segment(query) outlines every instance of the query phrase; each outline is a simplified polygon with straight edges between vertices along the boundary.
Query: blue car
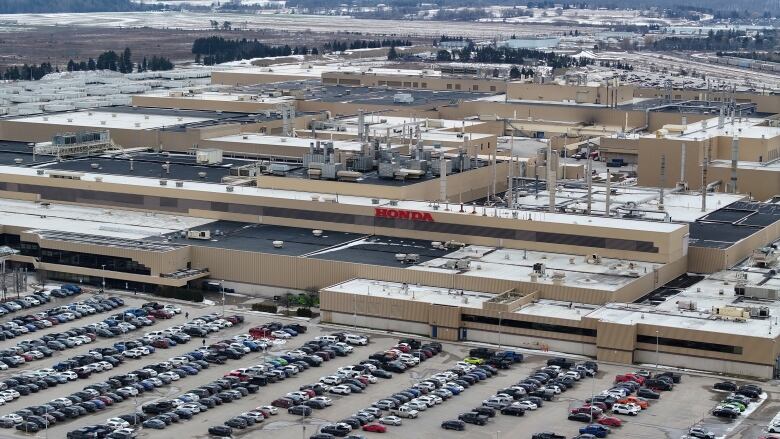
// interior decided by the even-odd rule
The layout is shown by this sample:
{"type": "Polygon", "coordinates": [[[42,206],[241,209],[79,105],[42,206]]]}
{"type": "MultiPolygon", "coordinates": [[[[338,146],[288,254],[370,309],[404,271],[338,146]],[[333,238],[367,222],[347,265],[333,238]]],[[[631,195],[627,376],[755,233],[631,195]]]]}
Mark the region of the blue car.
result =
{"type": "Polygon", "coordinates": [[[97,399],[92,399],[94,400],[90,400],[96,407],[98,410],[102,410],[106,408],[106,404],[104,401],[97,399]]]}
{"type": "Polygon", "coordinates": [[[198,351],[194,351],[186,354],[188,356],[190,356],[197,360],[201,360],[204,358],[204,354],[202,352],[198,351]]]}
{"type": "Polygon", "coordinates": [[[181,365],[179,368],[185,371],[190,375],[195,375],[199,373],[199,371],[195,368],[191,366],[187,365],[181,365]]]}
{"type": "Polygon", "coordinates": [[[146,348],[148,348],[150,352],[150,353],[154,353],[156,350],[153,346],[149,345],[147,345],[146,348]]]}
{"type": "Polygon", "coordinates": [[[71,284],[64,284],[66,285],[62,285],[61,289],[68,290],[78,294],[79,293],[82,291],[81,287],[71,284]]]}
{"type": "Polygon", "coordinates": [[[145,392],[146,391],[150,391],[154,389],[156,387],[155,386],[151,381],[147,380],[144,380],[139,383],[144,387],[145,392]]]}
{"type": "Polygon", "coordinates": [[[611,430],[607,427],[599,424],[590,424],[590,425],[583,427],[579,430],[580,434],[591,434],[599,438],[605,438],[609,434],[611,430]]]}
{"type": "Polygon", "coordinates": [[[446,389],[453,393],[453,395],[457,395],[462,392],[457,387],[451,386],[447,386],[446,389]]]}
{"type": "Polygon", "coordinates": [[[410,388],[405,390],[411,393],[416,397],[418,397],[422,395],[422,392],[419,390],[415,388],[410,388]]]}
{"type": "Polygon", "coordinates": [[[256,343],[250,340],[243,340],[243,345],[251,349],[249,351],[256,352],[260,350],[260,346],[256,343]]]}

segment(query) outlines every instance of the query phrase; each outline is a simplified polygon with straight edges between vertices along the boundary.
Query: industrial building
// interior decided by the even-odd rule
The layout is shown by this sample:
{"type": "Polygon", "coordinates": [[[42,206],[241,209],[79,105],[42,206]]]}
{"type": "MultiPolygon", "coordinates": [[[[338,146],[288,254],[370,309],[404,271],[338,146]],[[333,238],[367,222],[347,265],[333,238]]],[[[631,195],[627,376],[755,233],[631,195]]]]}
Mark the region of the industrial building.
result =
{"type": "Polygon", "coordinates": [[[215,68],[209,77],[184,73],[174,89],[157,84],[161,78],[123,78],[145,84],[115,105],[40,108],[40,115],[15,110],[0,119],[0,222],[4,244],[20,251],[8,260],[45,278],[141,290],[200,288],[204,282],[219,281],[251,296],[261,285],[320,291],[322,321],[457,340],[564,352],[624,363],[696,364],[702,370],[768,378],[780,373],[777,316],[780,311],[777,243],[780,239],[780,125],[780,96],[759,93],[641,88],[614,80],[596,82],[570,75],[559,80],[507,80],[477,71],[397,68],[375,65],[330,63],[215,68]]]}

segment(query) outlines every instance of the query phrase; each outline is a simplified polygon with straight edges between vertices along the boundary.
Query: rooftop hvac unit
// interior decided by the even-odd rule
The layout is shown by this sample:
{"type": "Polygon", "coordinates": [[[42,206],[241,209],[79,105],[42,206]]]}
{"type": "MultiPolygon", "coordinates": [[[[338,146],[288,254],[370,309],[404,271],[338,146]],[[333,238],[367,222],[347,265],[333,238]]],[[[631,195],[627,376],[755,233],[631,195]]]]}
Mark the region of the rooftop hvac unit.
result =
{"type": "Polygon", "coordinates": [[[183,187],[184,184],[183,181],[176,181],[175,184],[176,187],[183,187]]]}
{"type": "Polygon", "coordinates": [[[683,310],[694,311],[697,309],[697,305],[695,301],[687,300],[681,300],[677,302],[677,305],[678,309],[683,310]]]}
{"type": "Polygon", "coordinates": [[[167,180],[159,180],[160,187],[161,186],[167,186],[167,180]]]}
{"type": "Polygon", "coordinates": [[[273,247],[276,248],[281,248],[284,246],[284,242],[280,240],[276,240],[272,242],[273,247]]]}
{"type": "Polygon", "coordinates": [[[313,236],[317,237],[321,237],[323,233],[323,231],[318,229],[316,229],[312,231],[313,236]]]}
{"type": "Polygon", "coordinates": [[[775,300],[780,299],[780,288],[769,286],[747,285],[741,285],[739,284],[734,287],[735,295],[748,297],[758,299],[775,300]]]}
{"type": "Polygon", "coordinates": [[[234,187],[230,185],[226,186],[226,191],[228,192],[232,192],[234,191],[234,187]]]}
{"type": "Polygon", "coordinates": [[[188,231],[187,232],[187,238],[189,239],[211,240],[211,234],[209,230],[190,230],[188,231]]]}

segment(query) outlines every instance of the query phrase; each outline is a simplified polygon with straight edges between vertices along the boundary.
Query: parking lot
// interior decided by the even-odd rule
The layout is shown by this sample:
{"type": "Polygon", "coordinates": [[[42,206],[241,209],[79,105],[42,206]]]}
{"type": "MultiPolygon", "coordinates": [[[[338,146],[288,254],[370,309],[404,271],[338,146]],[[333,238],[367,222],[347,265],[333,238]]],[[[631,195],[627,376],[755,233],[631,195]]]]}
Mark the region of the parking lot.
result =
{"type": "MultiPolygon", "coordinates": [[[[549,356],[526,354],[525,361],[473,385],[461,393],[420,413],[418,419],[404,419],[401,426],[388,426],[384,436],[390,438],[424,437],[430,435],[476,438],[527,438],[536,432],[551,431],[573,438],[585,424],[566,419],[570,409],[581,406],[587,398],[611,387],[616,375],[631,372],[634,368],[602,364],[596,378],[584,378],[573,387],[537,409],[519,417],[498,414],[484,426],[467,424],[464,431],[443,431],[440,424],[478,406],[499,389],[510,386],[545,364],[549,356]]],[[[715,418],[709,413],[725,394],[711,389],[717,377],[684,374],[682,381],[637,416],[617,415],[624,423],[609,436],[620,438],[681,438],[692,425],[703,425],[720,437],[757,438],[780,408],[775,383],[760,383],[767,392],[766,400],[747,416],[730,422],[715,418]]],[[[380,399],[408,387],[438,372],[449,369],[467,356],[470,346],[445,342],[441,353],[404,372],[368,385],[364,392],[345,396],[326,394],[334,401],[332,406],[315,411],[307,418],[290,415],[282,408],[277,415],[244,430],[235,430],[234,437],[253,437],[273,434],[275,438],[307,438],[318,431],[319,426],[345,418],[380,399]]],[[[239,414],[270,403],[288,392],[299,390],[301,385],[317,382],[320,377],[335,373],[339,367],[355,364],[377,351],[383,351],[397,344],[400,335],[370,334],[371,342],[368,346],[355,346],[352,354],[325,362],[319,367],[312,367],[285,380],[262,387],[258,392],[213,408],[206,413],[172,424],[163,430],[140,429],[137,436],[142,438],[189,437],[208,437],[207,429],[239,414]]],[[[86,426],[105,422],[108,418],[130,413],[147,403],[176,397],[192,389],[214,380],[239,367],[249,367],[322,335],[345,329],[307,323],[309,331],[263,352],[253,352],[222,365],[214,364],[197,374],[114,404],[94,413],[55,424],[37,435],[62,438],[70,431],[86,426]]],[[[191,351],[202,345],[201,339],[194,336],[190,342],[166,349],[161,349],[140,359],[129,359],[113,369],[19,398],[0,407],[0,414],[7,414],[26,407],[43,404],[55,398],[69,395],[80,390],[86,385],[191,351]]],[[[147,332],[185,323],[185,312],[191,318],[220,309],[197,304],[177,303],[183,310],[171,319],[160,320],[153,326],[128,333],[121,337],[98,339],[94,342],[55,353],[50,357],[0,372],[0,380],[24,371],[51,367],[55,363],[98,347],[109,346],[123,338],[135,339],[147,332]]],[[[206,341],[206,345],[246,332],[251,328],[268,322],[294,320],[246,312],[246,321],[212,334],[206,341]]],[[[9,346],[22,340],[96,322],[106,318],[101,313],[2,342],[2,346],[9,346]]],[[[126,307],[136,307],[150,299],[122,294],[126,307]]],[[[34,435],[3,428],[0,437],[30,437],[34,435]]],[[[57,299],[43,308],[77,299],[57,299]]],[[[354,431],[367,437],[377,434],[354,431]]],[[[0,321],[7,321],[13,316],[5,316],[0,321]]]]}

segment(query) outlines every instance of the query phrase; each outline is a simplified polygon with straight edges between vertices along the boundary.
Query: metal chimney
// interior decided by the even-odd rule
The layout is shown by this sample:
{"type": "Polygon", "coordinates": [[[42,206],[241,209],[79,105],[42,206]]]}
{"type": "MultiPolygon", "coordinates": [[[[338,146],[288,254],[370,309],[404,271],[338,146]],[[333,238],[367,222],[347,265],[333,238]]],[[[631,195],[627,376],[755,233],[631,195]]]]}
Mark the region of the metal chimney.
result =
{"type": "Polygon", "coordinates": [[[606,188],[605,211],[605,216],[609,217],[611,216],[610,212],[611,182],[611,170],[607,167],[606,178],[606,188]]]}
{"type": "Polygon", "coordinates": [[[443,202],[447,202],[447,171],[446,160],[443,153],[441,154],[439,159],[440,169],[440,200],[443,202]]]}
{"type": "Polygon", "coordinates": [[[680,179],[680,186],[684,188],[687,186],[685,177],[686,155],[686,144],[682,142],[681,149],[681,156],[680,179]]]}
{"type": "Polygon", "coordinates": [[[365,132],[365,123],[364,110],[362,109],[358,109],[358,138],[359,142],[364,140],[365,132]]]}
{"type": "Polygon", "coordinates": [[[718,120],[718,129],[723,129],[724,127],[725,122],[724,107],[722,106],[721,105],[718,120]]]}
{"type": "Polygon", "coordinates": [[[702,197],[701,206],[701,211],[706,213],[706,202],[707,186],[707,182],[708,152],[705,148],[704,154],[704,158],[702,164],[701,187],[701,193],[702,197]]]}
{"type": "Polygon", "coordinates": [[[591,143],[589,140],[587,143],[587,163],[586,172],[587,194],[587,208],[586,212],[589,216],[591,214],[592,204],[592,168],[591,147],[591,143]]]}
{"type": "Polygon", "coordinates": [[[663,211],[664,207],[664,189],[666,182],[666,159],[665,154],[662,153],[660,163],[660,175],[659,196],[658,209],[663,211]]]}
{"type": "Polygon", "coordinates": [[[739,156],[739,136],[735,133],[732,140],[731,159],[731,192],[735,194],[737,193],[737,171],[739,156]]]}
{"type": "Polygon", "coordinates": [[[555,189],[557,182],[557,161],[552,148],[551,144],[548,144],[547,159],[547,188],[549,196],[549,206],[548,208],[549,212],[554,213],[556,204],[555,195],[555,189]]]}

